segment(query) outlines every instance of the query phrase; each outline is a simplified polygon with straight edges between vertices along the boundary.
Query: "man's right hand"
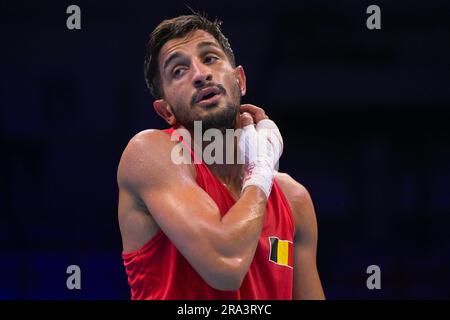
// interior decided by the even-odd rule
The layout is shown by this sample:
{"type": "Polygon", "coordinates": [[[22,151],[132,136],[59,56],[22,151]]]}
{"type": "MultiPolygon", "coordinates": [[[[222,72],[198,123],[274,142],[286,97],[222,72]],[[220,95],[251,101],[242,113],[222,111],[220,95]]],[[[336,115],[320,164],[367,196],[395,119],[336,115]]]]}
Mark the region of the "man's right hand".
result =
{"type": "Polygon", "coordinates": [[[256,186],[263,190],[267,198],[269,197],[273,181],[275,167],[282,153],[283,147],[283,140],[279,130],[275,123],[267,117],[264,110],[253,105],[246,104],[241,106],[241,114],[242,132],[239,143],[239,148],[244,157],[244,162],[246,166],[246,176],[245,176],[242,190],[251,185],[256,186]]]}

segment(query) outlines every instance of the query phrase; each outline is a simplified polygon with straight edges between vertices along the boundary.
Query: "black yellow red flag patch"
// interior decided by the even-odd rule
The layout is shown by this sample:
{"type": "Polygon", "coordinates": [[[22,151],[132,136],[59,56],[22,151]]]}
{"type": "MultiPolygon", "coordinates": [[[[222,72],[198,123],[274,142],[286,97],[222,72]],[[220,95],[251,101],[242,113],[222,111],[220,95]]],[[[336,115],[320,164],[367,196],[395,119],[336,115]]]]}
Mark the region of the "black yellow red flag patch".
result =
{"type": "Polygon", "coordinates": [[[293,267],[293,242],[286,240],[282,240],[277,237],[269,237],[270,247],[270,253],[269,260],[279,265],[290,267],[293,267]]]}

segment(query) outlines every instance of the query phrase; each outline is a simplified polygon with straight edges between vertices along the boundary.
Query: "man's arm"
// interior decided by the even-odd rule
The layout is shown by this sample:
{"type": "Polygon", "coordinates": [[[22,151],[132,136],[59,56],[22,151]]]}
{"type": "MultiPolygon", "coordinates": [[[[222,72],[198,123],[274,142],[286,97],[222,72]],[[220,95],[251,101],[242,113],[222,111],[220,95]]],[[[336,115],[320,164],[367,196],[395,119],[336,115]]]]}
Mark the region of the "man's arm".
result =
{"type": "Polygon", "coordinates": [[[240,198],[223,218],[216,204],[203,189],[197,185],[191,166],[186,164],[174,164],[171,159],[171,152],[176,143],[164,132],[147,130],[139,134],[130,141],[122,156],[118,171],[118,180],[119,188],[142,200],[158,225],[203,279],[212,287],[222,290],[238,290],[253,258],[262,227],[267,199],[264,192],[256,186],[249,186],[243,192],[240,198]]]}
{"type": "Polygon", "coordinates": [[[313,300],[325,299],[321,283],[316,264],[317,241],[318,237],[317,225],[315,212],[312,200],[307,189],[288,175],[284,173],[278,173],[276,176],[277,181],[288,199],[290,204],[295,223],[294,254],[294,272],[293,299],[313,300]]]}

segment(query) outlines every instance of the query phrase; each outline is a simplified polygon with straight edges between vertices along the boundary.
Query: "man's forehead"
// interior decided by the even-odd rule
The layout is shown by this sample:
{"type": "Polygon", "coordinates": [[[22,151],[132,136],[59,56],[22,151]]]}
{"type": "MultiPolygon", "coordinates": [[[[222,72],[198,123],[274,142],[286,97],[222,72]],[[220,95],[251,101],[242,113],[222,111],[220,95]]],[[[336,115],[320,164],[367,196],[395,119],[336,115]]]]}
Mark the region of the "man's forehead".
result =
{"type": "Polygon", "coordinates": [[[212,42],[216,44],[220,47],[216,39],[209,33],[203,30],[196,30],[189,33],[184,37],[172,39],[166,42],[162,47],[160,51],[159,58],[160,63],[163,63],[166,57],[167,57],[172,53],[178,50],[185,48],[185,49],[190,48],[195,48],[198,43],[205,42],[212,42]]]}

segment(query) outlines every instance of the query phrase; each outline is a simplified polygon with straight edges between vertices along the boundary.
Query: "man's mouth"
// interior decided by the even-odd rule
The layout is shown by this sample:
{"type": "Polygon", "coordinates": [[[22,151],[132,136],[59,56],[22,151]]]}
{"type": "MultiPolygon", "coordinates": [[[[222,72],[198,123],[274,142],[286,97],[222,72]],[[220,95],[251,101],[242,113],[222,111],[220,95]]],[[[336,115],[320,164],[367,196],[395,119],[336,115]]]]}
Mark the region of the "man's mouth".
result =
{"type": "Polygon", "coordinates": [[[202,102],[206,102],[210,100],[216,100],[216,99],[222,92],[219,87],[213,86],[209,86],[211,87],[207,87],[201,90],[198,94],[195,102],[198,103],[202,102]]]}

